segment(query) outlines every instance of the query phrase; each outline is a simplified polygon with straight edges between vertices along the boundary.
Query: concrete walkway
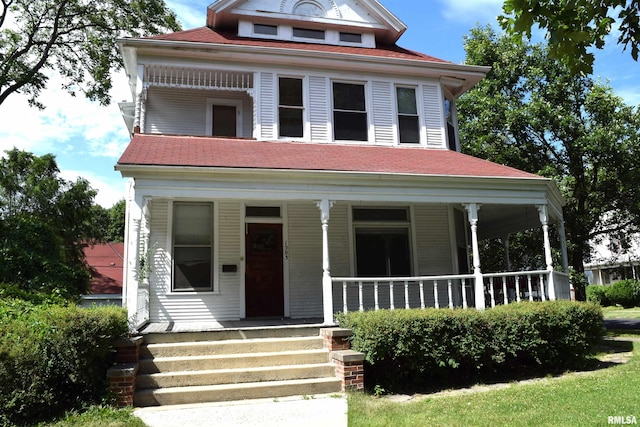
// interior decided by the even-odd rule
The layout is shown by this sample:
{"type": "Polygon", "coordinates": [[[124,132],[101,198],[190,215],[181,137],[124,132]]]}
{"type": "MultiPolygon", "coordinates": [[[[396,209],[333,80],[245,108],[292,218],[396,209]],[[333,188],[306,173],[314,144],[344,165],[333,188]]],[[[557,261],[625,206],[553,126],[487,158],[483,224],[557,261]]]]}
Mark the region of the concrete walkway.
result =
{"type": "Polygon", "coordinates": [[[310,397],[294,397],[201,404],[153,407],[135,409],[134,414],[150,427],[180,427],[184,426],[193,427],[215,426],[236,427],[286,427],[290,426],[319,427],[329,426],[336,427],[347,427],[347,401],[344,395],[322,395],[310,397]]]}
{"type": "Polygon", "coordinates": [[[611,330],[613,329],[618,330],[640,330],[640,319],[614,318],[616,319],[605,319],[604,322],[605,328],[611,330]]]}

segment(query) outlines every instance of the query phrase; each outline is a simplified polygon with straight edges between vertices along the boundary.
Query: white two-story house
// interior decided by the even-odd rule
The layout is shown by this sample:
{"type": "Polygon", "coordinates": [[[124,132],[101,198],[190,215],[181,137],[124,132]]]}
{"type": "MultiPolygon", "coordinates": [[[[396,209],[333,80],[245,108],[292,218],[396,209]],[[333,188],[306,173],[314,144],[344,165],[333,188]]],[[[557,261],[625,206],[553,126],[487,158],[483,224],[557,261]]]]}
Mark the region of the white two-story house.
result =
{"type": "Polygon", "coordinates": [[[209,6],[201,28],[146,38],[127,38],[119,41],[132,94],[132,102],[120,104],[133,136],[115,169],[128,179],[124,301],[136,326],[149,322],[216,322],[261,318],[319,319],[331,325],[335,311],[416,307],[486,307],[528,299],[571,298],[566,272],[554,271],[548,234],[552,225],[563,236],[562,197],[551,180],[460,153],[456,119],[456,99],[484,77],[488,67],[460,65],[401,48],[396,43],[407,27],[376,0],[218,0],[209,6]],[[539,243],[548,267],[536,272],[511,272],[505,262],[505,274],[483,274],[478,241],[530,228],[543,228],[545,239],[539,243]]]}

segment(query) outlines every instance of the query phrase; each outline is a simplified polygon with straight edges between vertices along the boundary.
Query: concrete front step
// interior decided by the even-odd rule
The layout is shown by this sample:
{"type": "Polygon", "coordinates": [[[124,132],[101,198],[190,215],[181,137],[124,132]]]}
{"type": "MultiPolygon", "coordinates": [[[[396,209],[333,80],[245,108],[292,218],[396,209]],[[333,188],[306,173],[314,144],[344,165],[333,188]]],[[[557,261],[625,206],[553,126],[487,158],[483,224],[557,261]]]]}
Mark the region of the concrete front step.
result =
{"type": "Polygon", "coordinates": [[[341,381],[337,378],[323,378],[235,384],[183,387],[176,387],[157,389],[147,389],[136,392],[134,398],[134,405],[139,407],[217,402],[252,399],[271,398],[301,395],[308,395],[337,393],[341,392],[341,381]]]}
{"type": "Polygon", "coordinates": [[[303,379],[334,377],[334,366],[330,363],[317,364],[293,365],[286,366],[233,369],[204,370],[191,372],[166,372],[154,374],[146,374],[138,375],[136,385],[137,389],[201,386],[213,385],[249,383],[303,379]]]}
{"type": "Polygon", "coordinates": [[[140,349],[140,359],[175,357],[182,357],[204,355],[238,354],[276,352],[302,350],[323,349],[323,339],[318,336],[304,337],[268,338],[215,341],[192,342],[160,343],[142,345],[140,349]]]}
{"type": "Polygon", "coordinates": [[[139,369],[139,374],[149,374],[165,372],[210,370],[267,367],[271,366],[296,365],[307,363],[312,364],[327,363],[330,357],[329,352],[323,349],[313,349],[282,352],[253,353],[240,355],[234,354],[159,358],[147,359],[140,360],[139,369]]]}
{"type": "Polygon", "coordinates": [[[233,340],[248,339],[271,338],[302,337],[319,336],[320,327],[314,326],[301,325],[295,326],[260,328],[227,329],[212,331],[193,332],[157,333],[148,333],[144,335],[144,342],[148,344],[163,343],[194,342],[233,340]]]}

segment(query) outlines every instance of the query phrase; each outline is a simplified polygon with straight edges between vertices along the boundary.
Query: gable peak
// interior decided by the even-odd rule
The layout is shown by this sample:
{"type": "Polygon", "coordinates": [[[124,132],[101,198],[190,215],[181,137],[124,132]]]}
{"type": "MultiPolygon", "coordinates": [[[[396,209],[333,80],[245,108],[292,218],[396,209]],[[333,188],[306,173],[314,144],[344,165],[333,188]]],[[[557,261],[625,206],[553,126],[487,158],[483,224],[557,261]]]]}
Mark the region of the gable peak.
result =
{"type": "Polygon", "coordinates": [[[318,29],[337,29],[341,31],[368,32],[380,42],[386,44],[394,44],[407,28],[403,23],[376,0],[224,0],[217,0],[208,7],[207,26],[216,29],[236,29],[239,22],[251,22],[257,24],[297,26],[302,24],[306,27],[318,29]]]}

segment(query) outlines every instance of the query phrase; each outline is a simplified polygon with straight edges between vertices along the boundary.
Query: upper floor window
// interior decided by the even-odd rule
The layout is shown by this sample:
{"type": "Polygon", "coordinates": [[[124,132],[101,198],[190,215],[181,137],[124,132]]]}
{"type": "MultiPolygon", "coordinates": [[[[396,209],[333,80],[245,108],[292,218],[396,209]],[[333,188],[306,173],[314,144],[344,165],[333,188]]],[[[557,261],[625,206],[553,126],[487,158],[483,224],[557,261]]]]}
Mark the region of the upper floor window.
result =
{"type": "Polygon", "coordinates": [[[254,25],[254,33],[264,35],[273,35],[277,36],[278,34],[278,26],[273,25],[255,24],[254,25]]]}
{"type": "Polygon", "coordinates": [[[325,40],[325,31],[321,30],[308,29],[302,28],[297,28],[293,27],[293,36],[299,38],[303,38],[321,40],[325,40]]]}
{"type": "Polygon", "coordinates": [[[334,139],[339,140],[368,141],[368,122],[366,109],[365,90],[365,84],[333,82],[333,117],[334,139]]]}
{"type": "Polygon", "coordinates": [[[341,42],[352,43],[356,43],[361,44],[362,42],[362,34],[340,32],[339,34],[339,38],[341,42]]]}
{"type": "Polygon", "coordinates": [[[397,87],[396,90],[397,100],[399,139],[400,143],[420,143],[420,131],[419,118],[416,100],[416,89],[409,87],[397,87]]]}
{"type": "Polygon", "coordinates": [[[449,144],[449,149],[455,151],[459,151],[458,146],[457,133],[455,128],[454,119],[454,106],[453,102],[445,98],[444,102],[444,106],[445,114],[447,125],[447,136],[449,144]]]}
{"type": "Polygon", "coordinates": [[[279,77],[279,137],[303,137],[304,128],[303,117],[303,80],[298,78],[279,77]]]}

